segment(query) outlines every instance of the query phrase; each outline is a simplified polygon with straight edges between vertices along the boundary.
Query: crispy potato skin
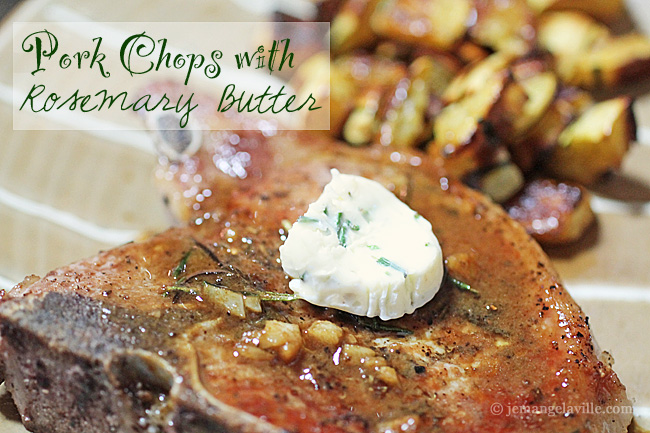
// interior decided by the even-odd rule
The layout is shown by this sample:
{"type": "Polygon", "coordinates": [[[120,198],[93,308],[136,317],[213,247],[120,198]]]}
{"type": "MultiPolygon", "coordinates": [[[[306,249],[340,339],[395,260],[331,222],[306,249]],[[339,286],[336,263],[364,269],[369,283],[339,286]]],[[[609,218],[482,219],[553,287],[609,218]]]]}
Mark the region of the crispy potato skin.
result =
{"type": "Polygon", "coordinates": [[[565,88],[560,90],[556,98],[536,124],[519,140],[509,145],[513,160],[526,174],[543,165],[547,162],[558,142],[560,135],[565,128],[589,107],[593,104],[593,100],[589,94],[576,88],[565,88]]]}
{"type": "Polygon", "coordinates": [[[438,114],[433,123],[434,138],[427,148],[429,155],[444,158],[444,164],[451,175],[461,178],[482,168],[505,162],[510,159],[504,144],[503,137],[510,135],[516,118],[525,105],[527,97],[523,88],[507,71],[503,70],[500,74],[495,75],[479,89],[462,97],[458,100],[448,105],[438,114]]]}
{"type": "Polygon", "coordinates": [[[589,204],[589,194],[584,188],[574,184],[554,181],[549,179],[537,179],[527,184],[525,188],[505,205],[505,209],[511,217],[523,225],[528,233],[544,245],[557,245],[571,243],[581,238],[584,233],[595,221],[595,216],[589,204]]]}
{"type": "Polygon", "coordinates": [[[576,181],[585,184],[593,183],[604,174],[619,167],[631,141],[635,139],[636,125],[631,108],[631,99],[627,97],[621,97],[598,103],[587,110],[571,124],[563,130],[558,139],[558,144],[554,149],[551,157],[544,169],[558,178],[576,181]]]}

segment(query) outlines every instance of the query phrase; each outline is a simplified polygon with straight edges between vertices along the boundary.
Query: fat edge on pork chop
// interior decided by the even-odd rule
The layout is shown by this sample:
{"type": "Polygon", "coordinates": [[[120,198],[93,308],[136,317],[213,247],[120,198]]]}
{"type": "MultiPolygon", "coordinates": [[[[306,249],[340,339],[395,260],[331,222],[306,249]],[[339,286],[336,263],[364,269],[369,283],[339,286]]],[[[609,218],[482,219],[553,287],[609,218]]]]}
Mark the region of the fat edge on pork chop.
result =
{"type": "Polygon", "coordinates": [[[193,156],[163,165],[159,174],[169,202],[190,223],[137,243],[131,243],[53,271],[35,283],[31,278],[3,295],[0,304],[0,351],[6,383],[28,429],[37,432],[212,432],[219,431],[372,432],[405,431],[458,432],[625,432],[632,416],[624,387],[592,339],[586,317],[567,292],[539,246],[497,206],[442,174],[431,162],[402,152],[399,158],[383,149],[351,149],[307,132],[267,135],[256,132],[216,131],[205,135],[205,145],[193,156]],[[434,299],[411,315],[388,322],[359,317],[281,297],[291,292],[277,253],[286,233],[286,222],[294,222],[319,195],[333,168],[378,180],[431,222],[445,255],[448,277],[434,299]],[[246,177],[228,172],[239,159],[245,158],[246,177]],[[470,286],[454,284],[451,277],[470,286]]]}

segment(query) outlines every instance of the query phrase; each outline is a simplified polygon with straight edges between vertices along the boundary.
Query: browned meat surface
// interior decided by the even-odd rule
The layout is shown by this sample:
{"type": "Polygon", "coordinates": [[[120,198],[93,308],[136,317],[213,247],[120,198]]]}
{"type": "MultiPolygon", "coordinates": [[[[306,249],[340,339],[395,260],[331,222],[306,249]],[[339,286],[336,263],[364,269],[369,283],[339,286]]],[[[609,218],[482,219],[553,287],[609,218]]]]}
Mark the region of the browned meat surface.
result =
{"type": "Polygon", "coordinates": [[[143,242],[128,244],[52,272],[39,281],[4,294],[0,306],[1,353],[6,382],[29,429],[40,432],[136,432],[159,426],[167,432],[262,431],[331,432],[624,432],[631,419],[626,391],[608,364],[600,361],[584,314],[567,293],[540,247],[495,204],[442,175],[428,161],[375,149],[358,150],[337,145],[315,135],[292,133],[266,137],[259,133],[214,132],[206,135],[206,144],[192,159],[162,167],[159,174],[170,202],[191,225],[168,231],[143,242]],[[430,303],[402,319],[381,323],[296,301],[256,301],[263,292],[289,293],[287,277],[280,266],[278,249],[284,237],[283,221],[294,221],[320,193],[333,167],[379,180],[431,222],[442,246],[450,275],[472,286],[470,292],[448,280],[430,303]],[[247,292],[245,309],[223,293],[247,292]],[[552,406],[554,414],[537,412],[552,406]],[[584,405],[599,409],[585,413],[584,405]],[[556,413],[563,407],[574,413],[556,413]]]}

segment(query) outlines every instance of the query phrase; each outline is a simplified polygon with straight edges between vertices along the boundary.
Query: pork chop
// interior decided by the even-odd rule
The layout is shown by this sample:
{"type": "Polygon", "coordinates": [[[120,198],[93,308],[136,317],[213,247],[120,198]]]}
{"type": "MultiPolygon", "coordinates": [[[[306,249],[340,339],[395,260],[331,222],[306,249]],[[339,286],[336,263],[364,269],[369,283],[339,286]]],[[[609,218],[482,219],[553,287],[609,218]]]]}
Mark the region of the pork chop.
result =
{"type": "Polygon", "coordinates": [[[181,162],[165,162],[158,173],[170,202],[182,219],[192,222],[137,243],[131,243],[53,271],[34,283],[31,279],[2,296],[0,303],[0,347],[6,383],[28,429],[37,432],[256,432],[398,432],[625,432],[632,418],[630,404],[607,356],[595,346],[585,315],[567,292],[542,249],[495,204],[444,175],[435,163],[414,155],[377,148],[351,149],[312,133],[263,134],[259,132],[214,131],[204,135],[204,147],[181,162]],[[320,194],[332,168],[378,180],[431,222],[445,255],[448,276],[434,299],[411,315],[389,322],[367,319],[291,299],[287,277],[280,266],[278,249],[286,235],[286,223],[295,221],[320,194]]]}

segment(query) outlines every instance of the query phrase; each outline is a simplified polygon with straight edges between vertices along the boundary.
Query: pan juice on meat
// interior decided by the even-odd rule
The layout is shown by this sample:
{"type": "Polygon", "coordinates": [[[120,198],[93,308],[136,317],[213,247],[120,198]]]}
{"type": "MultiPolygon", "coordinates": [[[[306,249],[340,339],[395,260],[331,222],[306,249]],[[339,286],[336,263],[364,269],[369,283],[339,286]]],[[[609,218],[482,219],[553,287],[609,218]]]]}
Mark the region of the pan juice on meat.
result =
{"type": "Polygon", "coordinates": [[[178,162],[164,160],[157,173],[170,208],[188,224],[52,271],[41,279],[28,278],[0,300],[0,351],[5,381],[28,429],[37,432],[395,432],[625,432],[631,420],[630,402],[608,359],[594,343],[585,315],[569,295],[540,247],[494,203],[446,176],[431,160],[404,152],[394,154],[382,148],[353,149],[312,133],[263,134],[257,131],[214,131],[204,134],[202,148],[178,162]],[[442,249],[446,271],[441,287],[430,302],[397,320],[385,321],[313,305],[295,297],[280,263],[279,249],[286,239],[288,227],[320,196],[333,168],[377,181],[429,221],[442,249]],[[600,410],[552,414],[538,410],[543,407],[575,408],[587,404],[600,410]]]}

